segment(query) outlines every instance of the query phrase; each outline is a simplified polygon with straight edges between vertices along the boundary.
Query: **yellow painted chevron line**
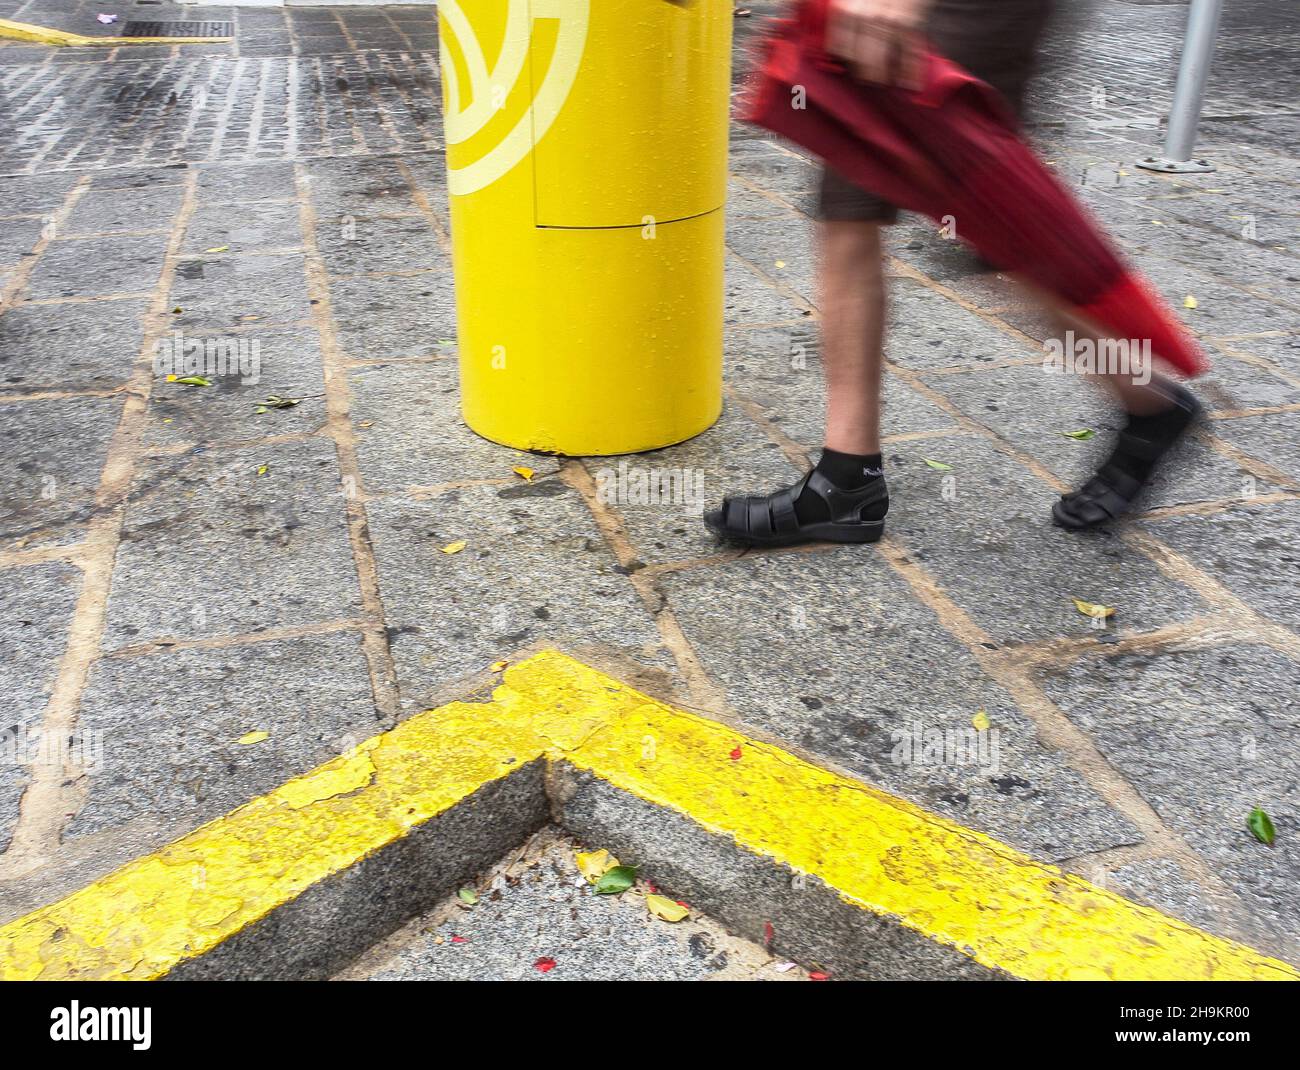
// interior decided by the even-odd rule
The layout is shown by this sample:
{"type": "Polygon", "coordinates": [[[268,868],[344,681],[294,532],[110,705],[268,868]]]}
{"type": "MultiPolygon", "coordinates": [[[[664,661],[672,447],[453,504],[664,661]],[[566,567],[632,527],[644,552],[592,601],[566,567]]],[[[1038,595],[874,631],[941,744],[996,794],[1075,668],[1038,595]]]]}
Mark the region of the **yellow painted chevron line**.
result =
{"type": "Polygon", "coordinates": [[[537,759],[567,763],[649,803],[678,812],[742,849],[823,881],[848,902],[1021,979],[1300,979],[1292,966],[1111,893],[986,836],[709,720],[656,701],[558,652],[543,652],[507,670],[489,703],[454,703],[425,712],[76,893],[0,928],[0,977],[7,979],[157,978],[185,959],[203,954],[318,883],[374,854],[490,783],[537,759]]]}
{"type": "Polygon", "coordinates": [[[201,44],[230,42],[234,38],[228,37],[128,37],[114,36],[110,37],[88,36],[4,19],[0,19],[0,37],[57,46],[92,47],[109,47],[143,45],[201,44]]]}

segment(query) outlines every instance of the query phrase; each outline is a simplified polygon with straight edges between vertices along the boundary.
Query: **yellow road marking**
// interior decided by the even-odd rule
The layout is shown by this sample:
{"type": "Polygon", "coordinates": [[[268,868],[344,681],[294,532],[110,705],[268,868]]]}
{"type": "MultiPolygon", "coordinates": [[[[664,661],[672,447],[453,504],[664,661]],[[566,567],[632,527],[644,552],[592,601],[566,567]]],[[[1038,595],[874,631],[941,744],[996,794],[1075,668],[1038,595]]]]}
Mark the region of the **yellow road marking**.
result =
{"type": "Polygon", "coordinates": [[[545,651],[509,669],[488,703],[455,703],[424,713],[75,894],[0,928],[0,978],[152,978],[208,950],[323,879],[367,857],[489,783],[539,758],[566,762],[652,804],[672,808],[739,846],[826,882],[849,903],[886,917],[996,969],[1027,979],[1300,979],[1291,966],[1120,897],[978,833],[720,725],[653,700],[561,654],[545,651]]]}
{"type": "Polygon", "coordinates": [[[87,47],[113,47],[129,45],[157,45],[227,43],[234,39],[230,37],[104,37],[89,36],[0,18],[0,37],[56,46],[87,47]]]}

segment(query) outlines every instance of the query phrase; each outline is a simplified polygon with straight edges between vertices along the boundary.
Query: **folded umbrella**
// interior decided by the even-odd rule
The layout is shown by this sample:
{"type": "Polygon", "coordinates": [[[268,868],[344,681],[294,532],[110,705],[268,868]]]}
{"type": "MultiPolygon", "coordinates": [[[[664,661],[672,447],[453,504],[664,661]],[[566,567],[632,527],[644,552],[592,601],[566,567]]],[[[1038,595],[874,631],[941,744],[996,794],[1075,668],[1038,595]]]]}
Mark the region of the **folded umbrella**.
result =
{"type": "Polygon", "coordinates": [[[827,0],[803,0],[791,19],[777,21],[764,43],[765,57],[749,88],[743,117],[809,149],[850,181],[904,209],[954,224],[956,233],[998,269],[1018,275],[1063,300],[1110,337],[1150,345],[1151,352],[1191,377],[1208,367],[1195,341],[1136,270],[1125,263],[1083,208],[1021,138],[1015,118],[995,90],[940,54],[926,54],[921,89],[869,84],[854,78],[824,50],[827,0]]]}

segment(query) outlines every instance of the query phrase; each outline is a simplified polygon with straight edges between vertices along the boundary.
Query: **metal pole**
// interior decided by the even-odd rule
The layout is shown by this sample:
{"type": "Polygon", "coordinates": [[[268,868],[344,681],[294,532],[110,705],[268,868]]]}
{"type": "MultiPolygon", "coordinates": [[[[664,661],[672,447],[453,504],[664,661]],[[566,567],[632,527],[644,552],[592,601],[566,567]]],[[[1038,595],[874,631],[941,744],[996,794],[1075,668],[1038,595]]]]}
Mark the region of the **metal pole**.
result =
{"type": "Polygon", "coordinates": [[[1186,34],[1168,125],[1164,154],[1139,160],[1137,166],[1152,170],[1177,173],[1214,171],[1214,167],[1207,160],[1191,158],[1203,104],[1206,84],[1213,57],[1214,46],[1224,0],[1191,0],[1186,34]]]}

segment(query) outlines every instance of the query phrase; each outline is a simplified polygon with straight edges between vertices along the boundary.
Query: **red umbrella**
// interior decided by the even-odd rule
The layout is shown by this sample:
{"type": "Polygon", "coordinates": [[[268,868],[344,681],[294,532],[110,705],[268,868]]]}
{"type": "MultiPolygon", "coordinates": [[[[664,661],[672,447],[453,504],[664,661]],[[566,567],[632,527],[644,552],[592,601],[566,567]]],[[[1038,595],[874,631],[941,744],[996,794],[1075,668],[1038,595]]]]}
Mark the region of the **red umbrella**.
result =
{"type": "Polygon", "coordinates": [[[1149,342],[1152,352],[1191,377],[1208,367],[1200,348],[1137,271],[1125,263],[1076,200],[1019,136],[1016,121],[995,89],[940,55],[927,54],[922,89],[868,84],[854,78],[823,50],[827,0],[804,0],[793,19],[778,21],[765,41],[766,57],[750,87],[744,117],[812,151],[850,180],[899,207],[955,223],[956,232],[995,267],[1021,276],[1062,299],[1113,338],[1149,342]]]}

